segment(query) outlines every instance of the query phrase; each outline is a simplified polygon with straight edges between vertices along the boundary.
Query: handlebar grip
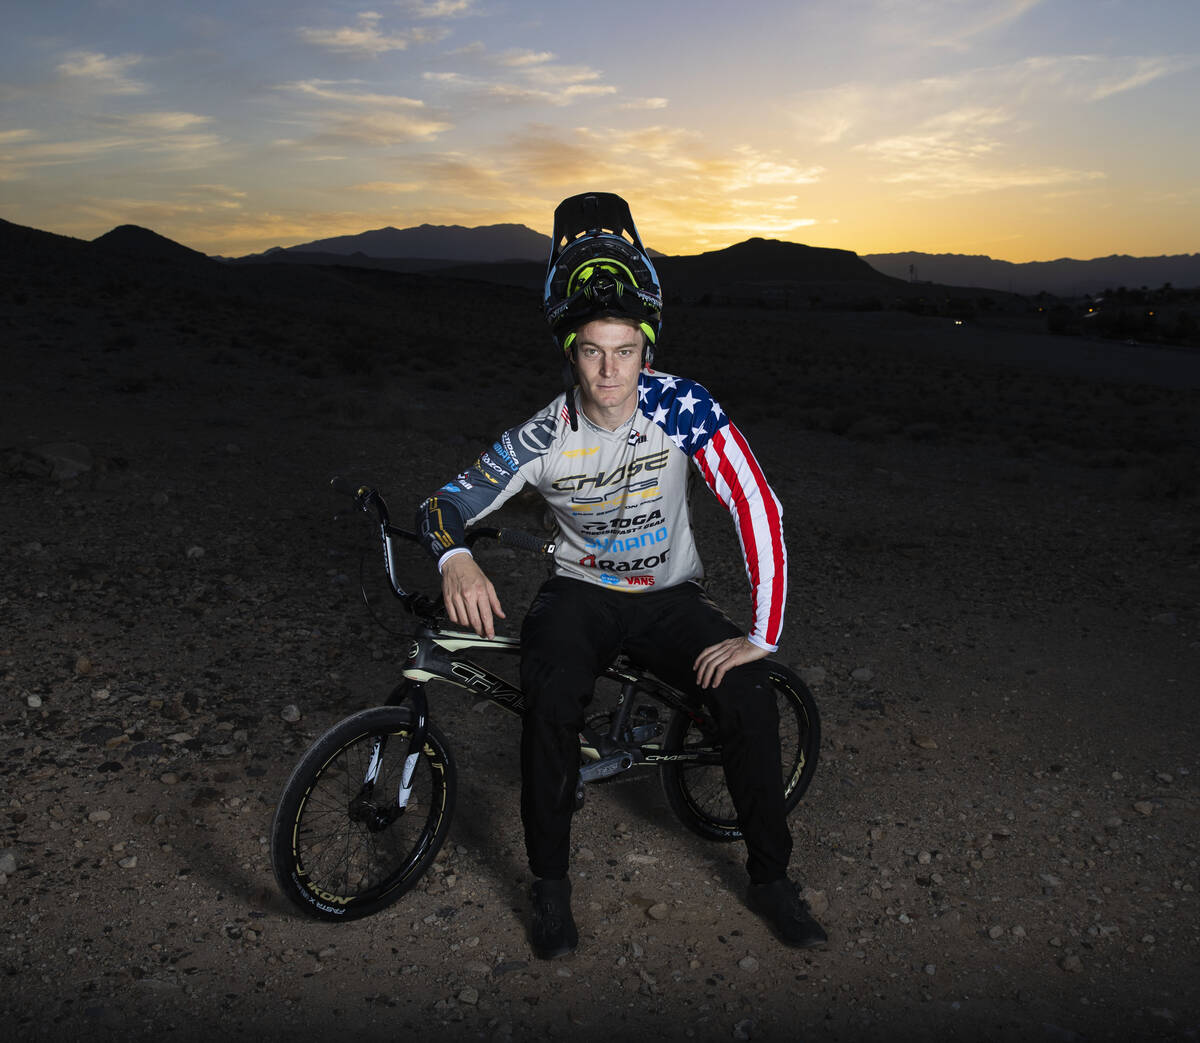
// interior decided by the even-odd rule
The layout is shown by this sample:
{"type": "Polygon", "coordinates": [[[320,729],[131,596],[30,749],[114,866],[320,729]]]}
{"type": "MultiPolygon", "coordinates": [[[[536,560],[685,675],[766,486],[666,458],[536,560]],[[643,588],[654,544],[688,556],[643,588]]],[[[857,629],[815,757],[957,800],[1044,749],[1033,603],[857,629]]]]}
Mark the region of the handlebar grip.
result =
{"type": "Polygon", "coordinates": [[[501,544],[523,550],[541,554],[553,554],[555,547],[554,541],[548,541],[525,531],[517,529],[501,529],[498,533],[496,538],[501,544]]]}

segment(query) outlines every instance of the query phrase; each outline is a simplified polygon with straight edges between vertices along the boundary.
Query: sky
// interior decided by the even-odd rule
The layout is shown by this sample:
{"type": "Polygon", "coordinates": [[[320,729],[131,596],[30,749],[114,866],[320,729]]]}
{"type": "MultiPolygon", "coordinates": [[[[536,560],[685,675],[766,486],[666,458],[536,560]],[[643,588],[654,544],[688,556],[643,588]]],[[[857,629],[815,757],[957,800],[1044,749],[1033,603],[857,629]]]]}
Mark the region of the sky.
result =
{"type": "Polygon", "coordinates": [[[1200,2],[1194,0],[748,0],[710,5],[690,0],[365,0],[361,4],[310,0],[8,0],[0,43],[0,219],[89,240],[121,224],[138,224],[206,253],[232,256],[389,226],[518,222],[549,235],[555,204],[578,191],[614,191],[626,197],[645,244],[666,254],[696,254],[759,236],[870,254],[903,251],[980,254],[1013,261],[1200,252],[1200,2]]]}

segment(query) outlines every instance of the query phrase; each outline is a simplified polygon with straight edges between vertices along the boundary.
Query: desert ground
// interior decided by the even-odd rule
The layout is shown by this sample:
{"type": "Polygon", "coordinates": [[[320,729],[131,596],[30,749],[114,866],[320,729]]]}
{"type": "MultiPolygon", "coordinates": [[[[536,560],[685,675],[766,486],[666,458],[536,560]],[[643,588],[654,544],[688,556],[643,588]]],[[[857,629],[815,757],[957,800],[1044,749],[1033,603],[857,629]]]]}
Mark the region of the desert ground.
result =
{"type": "MultiPolygon", "coordinates": [[[[517,290],[371,274],[272,272],[190,281],[128,262],[102,272],[41,262],[10,271],[0,302],[4,406],[0,458],[0,632],[2,816],[0,1032],[9,1039],[447,1039],[1194,1040],[1200,1032],[1200,920],[1196,903],[1200,744],[1200,544],[1197,355],[1046,336],[1035,327],[910,316],[688,308],[667,311],[660,366],[704,380],[746,433],[783,504],[792,578],[782,659],[806,676],[822,710],[823,748],[815,781],[793,816],[793,872],[831,936],[825,951],[786,951],[742,904],[742,851],[707,844],[675,823],[650,774],[594,788],[576,820],[573,854],[579,953],[547,965],[531,958],[517,795],[516,720],[462,695],[433,707],[460,763],[459,805],[448,843],[425,882],[385,913],[341,926],[305,920],[276,893],[266,843],[277,794],[300,753],[337,718],[382,699],[396,678],[405,643],[369,618],[358,591],[380,566],[369,526],[327,489],[334,473],[377,484],[399,518],[506,428],[554,396],[560,376],[532,296],[517,290]]],[[[740,620],[749,600],[732,528],[717,504],[701,498],[695,513],[714,593],[740,620]]],[[[497,550],[487,560],[514,630],[540,576],[524,557],[497,550]]],[[[510,513],[537,527],[538,505],[521,497],[510,513]]],[[[432,564],[412,562],[414,578],[433,584],[432,564]]],[[[382,621],[399,631],[405,621],[380,602],[382,621]]]]}

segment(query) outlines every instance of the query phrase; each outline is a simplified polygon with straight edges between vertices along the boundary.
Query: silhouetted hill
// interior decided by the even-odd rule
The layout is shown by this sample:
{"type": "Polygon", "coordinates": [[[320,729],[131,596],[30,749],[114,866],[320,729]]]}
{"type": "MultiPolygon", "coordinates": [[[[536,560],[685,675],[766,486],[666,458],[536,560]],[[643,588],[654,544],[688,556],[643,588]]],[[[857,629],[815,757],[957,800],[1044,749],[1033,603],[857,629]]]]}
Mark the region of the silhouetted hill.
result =
{"type": "Polygon", "coordinates": [[[13,223],[0,219],[0,264],[17,266],[25,262],[35,262],[46,259],[81,257],[87,254],[92,245],[87,241],[60,235],[13,223]]]}
{"type": "Polygon", "coordinates": [[[520,224],[507,223],[476,227],[424,225],[402,229],[388,227],[351,235],[327,238],[286,248],[284,252],[347,255],[360,253],[373,258],[420,258],[434,261],[489,262],[529,259],[544,259],[549,254],[550,238],[520,224]]]}
{"type": "Polygon", "coordinates": [[[93,240],[93,244],[103,251],[141,260],[157,261],[166,260],[208,264],[216,263],[202,253],[191,249],[150,230],[134,225],[122,225],[93,240]]]}
{"type": "Polygon", "coordinates": [[[894,277],[967,287],[981,287],[1028,295],[1045,292],[1059,296],[1097,295],[1106,289],[1146,287],[1153,289],[1169,283],[1178,288],[1200,286],[1200,254],[1147,257],[1120,255],[1084,260],[1064,258],[1051,261],[1017,263],[998,260],[982,255],[904,253],[864,255],[863,260],[881,272],[894,277]]]}
{"type": "MultiPolygon", "coordinates": [[[[872,294],[879,296],[905,296],[926,289],[910,287],[905,283],[882,274],[849,251],[819,248],[775,240],[756,238],[726,248],[696,255],[656,256],[655,265],[667,297],[691,301],[707,300],[716,303],[783,303],[793,298],[819,297],[845,300],[872,294]]],[[[495,282],[542,291],[546,269],[543,263],[516,262],[504,264],[474,264],[442,269],[439,274],[451,277],[495,282]]]]}
{"type": "Polygon", "coordinates": [[[429,273],[463,266],[463,259],[443,259],[423,257],[375,257],[359,251],[351,254],[342,254],[331,252],[313,252],[276,249],[260,254],[231,259],[228,263],[239,266],[256,265],[282,265],[337,266],[363,268],[405,273],[429,273]]]}
{"type": "Polygon", "coordinates": [[[858,284],[881,291],[891,287],[895,280],[881,274],[850,251],[814,247],[782,241],[754,238],[724,249],[687,256],[674,256],[655,262],[667,292],[689,295],[700,293],[731,294],[739,287],[753,286],[782,290],[789,287],[858,284]]]}

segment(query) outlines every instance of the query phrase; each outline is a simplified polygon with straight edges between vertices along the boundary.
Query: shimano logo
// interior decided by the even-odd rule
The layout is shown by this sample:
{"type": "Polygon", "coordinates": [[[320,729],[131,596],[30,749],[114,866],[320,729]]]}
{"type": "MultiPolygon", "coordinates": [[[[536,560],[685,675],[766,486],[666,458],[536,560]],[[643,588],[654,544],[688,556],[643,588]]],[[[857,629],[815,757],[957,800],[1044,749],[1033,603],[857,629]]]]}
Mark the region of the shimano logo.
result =
{"type": "Polygon", "coordinates": [[[502,443],[498,441],[493,444],[492,450],[511,471],[515,471],[519,468],[514,456],[502,443]]]}
{"type": "Polygon", "coordinates": [[[617,553],[634,550],[666,540],[669,532],[668,527],[664,526],[656,530],[626,537],[613,536],[603,540],[594,538],[586,541],[586,547],[599,553],[617,553]]]}

